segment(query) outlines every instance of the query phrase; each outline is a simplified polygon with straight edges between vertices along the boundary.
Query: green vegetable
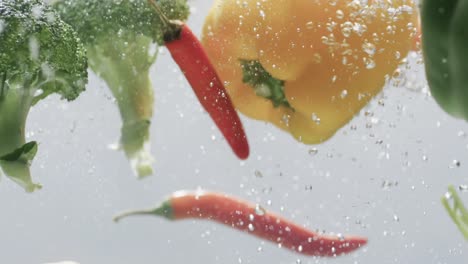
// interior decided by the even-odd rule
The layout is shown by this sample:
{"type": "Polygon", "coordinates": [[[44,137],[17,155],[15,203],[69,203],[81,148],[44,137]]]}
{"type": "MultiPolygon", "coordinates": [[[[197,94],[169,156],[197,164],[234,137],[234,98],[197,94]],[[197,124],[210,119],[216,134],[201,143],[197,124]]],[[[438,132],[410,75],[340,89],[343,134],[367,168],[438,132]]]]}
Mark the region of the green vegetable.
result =
{"type": "Polygon", "coordinates": [[[423,0],[421,13],[422,31],[423,50],[427,79],[433,96],[441,107],[448,113],[456,117],[468,120],[468,1],[464,0],[423,0]]]}
{"type": "MultiPolygon", "coordinates": [[[[76,29],[86,46],[90,68],[106,82],[116,99],[123,122],[120,144],[132,164],[133,168],[140,177],[152,175],[152,157],[148,150],[149,132],[150,124],[153,112],[153,93],[149,76],[149,70],[156,58],[157,46],[163,44],[162,28],[164,25],[158,16],[150,7],[146,0],[64,0],[53,3],[55,9],[59,11],[63,19],[76,29]]],[[[159,0],[158,2],[168,18],[182,20],[187,18],[189,10],[186,0],[159,0]]]]}
{"type": "Polygon", "coordinates": [[[31,192],[41,187],[40,185],[32,182],[29,166],[37,151],[37,146],[36,142],[25,143],[25,125],[29,109],[42,99],[53,93],[60,94],[65,100],[73,100],[84,90],[87,82],[87,65],[85,51],[76,34],[70,26],[63,22],[55,12],[39,0],[1,0],[0,5],[0,170],[10,178],[23,187],[26,191],[31,192]]]}
{"type": "Polygon", "coordinates": [[[448,191],[442,198],[442,203],[452,219],[464,236],[467,241],[468,239],[468,211],[463,204],[462,200],[461,200],[453,186],[449,186],[448,191]],[[453,206],[450,205],[450,200],[453,200],[453,206]]]}

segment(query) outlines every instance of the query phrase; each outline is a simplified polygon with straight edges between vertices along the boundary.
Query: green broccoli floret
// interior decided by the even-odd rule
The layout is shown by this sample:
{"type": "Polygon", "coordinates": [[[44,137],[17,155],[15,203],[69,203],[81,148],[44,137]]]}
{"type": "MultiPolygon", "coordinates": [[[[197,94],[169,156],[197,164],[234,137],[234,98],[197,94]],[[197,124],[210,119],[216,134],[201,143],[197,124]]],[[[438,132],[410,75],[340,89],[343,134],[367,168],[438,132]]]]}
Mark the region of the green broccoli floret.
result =
{"type": "MultiPolygon", "coordinates": [[[[162,28],[164,25],[146,0],[60,0],[52,3],[66,22],[73,26],[84,42],[88,53],[89,68],[106,82],[116,99],[123,122],[120,143],[136,174],[140,177],[148,176],[153,173],[151,164],[153,159],[149,151],[149,131],[153,110],[153,93],[148,70],[155,61],[157,53],[157,46],[163,44],[162,28]]],[[[168,18],[182,20],[188,17],[189,9],[186,0],[161,0],[157,1],[168,18]]]]}
{"type": "Polygon", "coordinates": [[[30,193],[41,186],[32,182],[29,167],[32,160],[37,150],[36,142],[25,143],[25,123],[30,107],[50,94],[57,93],[67,100],[73,100],[83,91],[87,82],[87,66],[85,50],[71,27],[62,21],[58,15],[49,7],[38,0],[1,0],[0,5],[0,170],[30,193]]]}

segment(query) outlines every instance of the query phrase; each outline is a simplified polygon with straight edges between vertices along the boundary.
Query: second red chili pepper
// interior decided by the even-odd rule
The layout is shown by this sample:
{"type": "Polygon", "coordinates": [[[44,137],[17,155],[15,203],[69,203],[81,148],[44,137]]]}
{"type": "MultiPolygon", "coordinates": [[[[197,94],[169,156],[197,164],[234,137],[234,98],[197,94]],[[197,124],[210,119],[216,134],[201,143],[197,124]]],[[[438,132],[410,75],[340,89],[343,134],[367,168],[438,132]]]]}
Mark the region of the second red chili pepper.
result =
{"type": "Polygon", "coordinates": [[[166,27],[166,31],[164,35],[164,42],[174,60],[179,66],[193,89],[198,99],[204,108],[209,114],[228,142],[235,154],[241,159],[246,159],[249,154],[249,147],[242,123],[223,84],[208,57],[201,43],[187,25],[182,22],[168,20],[161,11],[157,3],[153,0],[148,0],[160,17],[166,27]]]}
{"type": "Polygon", "coordinates": [[[212,220],[248,233],[280,245],[284,248],[303,254],[313,256],[336,256],[349,253],[363,246],[367,243],[367,239],[363,237],[353,236],[328,236],[311,231],[286,219],[271,213],[267,212],[261,207],[246,202],[223,194],[210,192],[199,192],[178,192],[174,194],[160,206],[154,209],[130,212],[118,216],[113,220],[117,221],[129,215],[154,215],[164,217],[171,220],[175,220],[191,218],[196,218],[212,220]]]}

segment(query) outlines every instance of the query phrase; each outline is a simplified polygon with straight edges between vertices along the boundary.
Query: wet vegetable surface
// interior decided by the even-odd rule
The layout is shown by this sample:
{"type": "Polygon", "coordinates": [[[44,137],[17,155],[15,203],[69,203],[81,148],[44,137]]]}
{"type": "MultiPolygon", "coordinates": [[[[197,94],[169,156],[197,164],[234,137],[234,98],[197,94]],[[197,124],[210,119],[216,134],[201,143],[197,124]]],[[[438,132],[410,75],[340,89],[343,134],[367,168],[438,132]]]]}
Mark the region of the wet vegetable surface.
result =
{"type": "MultiPolygon", "coordinates": [[[[241,161],[234,158],[221,134],[198,103],[187,82],[166,50],[160,49],[157,63],[150,69],[154,92],[158,95],[151,127],[151,144],[157,167],[154,176],[141,181],[135,179],[124,155],[109,149],[108,145],[119,139],[121,120],[111,93],[100,79],[90,71],[90,85],[72,105],[61,101],[58,96],[48,97],[29,112],[26,141],[36,140],[41,143],[31,170],[44,187],[33,195],[27,195],[17,185],[2,177],[0,188],[0,231],[1,263],[48,263],[67,259],[80,263],[109,263],[118,264],[160,262],[179,264],[194,263],[293,263],[330,264],[369,263],[397,264],[418,263],[465,263],[468,256],[465,240],[439,201],[451,183],[467,206],[468,124],[445,114],[430,96],[424,74],[424,64],[420,55],[413,53],[389,79],[383,93],[376,96],[364,110],[322,145],[306,146],[272,125],[240,115],[249,136],[252,151],[249,160],[241,161]],[[121,210],[149,205],[177,189],[194,189],[200,186],[204,189],[215,189],[258,204],[315,231],[327,233],[338,230],[346,234],[359,234],[369,238],[370,244],[354,253],[338,258],[324,258],[304,257],[253,237],[206,221],[194,223],[190,220],[172,224],[163,219],[139,218],[117,225],[112,222],[112,217],[121,210]],[[211,127],[210,137],[206,138],[207,128],[211,127]]],[[[191,0],[192,15],[186,23],[200,36],[204,19],[213,1],[191,0]]]]}
{"type": "Polygon", "coordinates": [[[298,253],[311,256],[334,257],[346,254],[365,246],[368,243],[366,238],[357,236],[331,235],[321,234],[307,229],[285,218],[266,211],[262,207],[222,193],[199,191],[192,192],[188,191],[180,191],[175,193],[165,201],[160,206],[153,209],[137,211],[131,211],[115,217],[114,220],[118,221],[129,216],[140,215],[150,215],[163,217],[170,220],[191,219],[205,219],[220,223],[258,237],[276,244],[280,247],[288,249],[298,253]]]}
{"type": "Polygon", "coordinates": [[[454,116],[468,121],[468,68],[467,64],[468,56],[468,1],[460,0],[455,1],[429,0],[422,1],[422,11],[421,16],[423,35],[423,50],[427,79],[433,96],[440,106],[448,113],[454,116]]]}
{"type": "Polygon", "coordinates": [[[284,0],[259,2],[255,0],[246,1],[226,0],[218,0],[213,5],[204,25],[203,40],[209,55],[218,69],[222,80],[230,84],[226,87],[237,108],[246,115],[255,119],[265,120],[290,133],[298,140],[307,144],[315,144],[323,142],[335,134],[337,130],[347,123],[377,94],[382,90],[386,81],[412,47],[418,24],[418,12],[412,0],[386,1],[332,1],[284,0]],[[247,67],[244,60],[258,62],[258,67],[271,75],[282,87],[267,80],[252,82],[250,76],[260,73],[248,73],[253,70],[247,67]],[[275,98],[276,91],[282,89],[284,94],[275,98]]]}

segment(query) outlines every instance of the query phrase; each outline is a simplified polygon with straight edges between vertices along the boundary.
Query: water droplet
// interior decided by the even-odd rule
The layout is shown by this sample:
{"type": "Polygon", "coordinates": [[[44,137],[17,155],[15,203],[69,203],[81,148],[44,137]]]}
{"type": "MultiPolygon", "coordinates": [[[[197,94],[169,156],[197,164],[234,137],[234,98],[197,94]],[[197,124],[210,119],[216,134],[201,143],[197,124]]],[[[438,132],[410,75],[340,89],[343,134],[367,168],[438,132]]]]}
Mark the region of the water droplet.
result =
{"type": "Polygon", "coordinates": [[[395,52],[395,57],[397,60],[401,58],[401,53],[398,51],[395,52]]]}
{"type": "Polygon", "coordinates": [[[450,200],[452,199],[452,193],[448,192],[447,191],[444,195],[445,199],[450,200]]]}
{"type": "Polygon", "coordinates": [[[339,9],[339,10],[336,11],[336,17],[339,19],[343,19],[344,17],[344,12],[343,11],[339,9]]]}
{"type": "Polygon", "coordinates": [[[369,58],[365,58],[363,59],[366,67],[366,69],[373,69],[377,66],[376,65],[375,61],[369,58]]]}
{"type": "Polygon", "coordinates": [[[333,75],[331,79],[332,83],[335,83],[338,77],[337,75],[333,75]]]}
{"type": "Polygon", "coordinates": [[[285,114],[282,116],[282,120],[288,128],[289,125],[289,121],[291,117],[291,116],[287,114],[285,114]]]}
{"type": "Polygon", "coordinates": [[[255,216],[253,214],[249,214],[249,221],[254,221],[255,220],[255,216]]]}
{"type": "Polygon", "coordinates": [[[314,27],[314,23],[311,21],[310,21],[306,23],[306,28],[309,29],[313,29],[314,27]]]}
{"type": "Polygon", "coordinates": [[[311,116],[312,120],[313,121],[317,124],[320,124],[321,120],[317,115],[316,113],[312,113],[312,118],[311,116]]]}
{"type": "Polygon", "coordinates": [[[362,35],[366,30],[367,32],[367,26],[363,25],[359,23],[354,23],[353,27],[353,31],[360,36],[362,36],[362,35]]]}
{"type": "Polygon", "coordinates": [[[260,10],[259,13],[261,18],[264,19],[265,19],[266,15],[264,11],[262,10],[260,10]]]}
{"type": "Polygon", "coordinates": [[[315,53],[313,56],[313,62],[317,64],[321,63],[322,61],[322,57],[319,53],[315,53]]]}
{"type": "Polygon", "coordinates": [[[376,50],[376,48],[374,44],[369,42],[367,42],[362,45],[362,47],[363,51],[367,53],[368,55],[373,56],[375,54],[376,50]]]}
{"type": "Polygon", "coordinates": [[[342,24],[341,25],[341,32],[343,35],[343,36],[347,38],[348,37],[352,34],[353,29],[353,25],[352,22],[347,21],[342,24]]]}
{"type": "Polygon", "coordinates": [[[339,234],[338,232],[337,237],[339,240],[340,241],[344,241],[345,239],[344,235],[340,233],[339,234]]]}
{"type": "Polygon", "coordinates": [[[318,154],[318,149],[316,148],[312,148],[308,151],[309,155],[314,156],[318,154]]]}
{"type": "Polygon", "coordinates": [[[263,178],[263,175],[261,171],[257,170],[256,169],[254,173],[255,177],[259,178],[263,178]]]}
{"type": "Polygon", "coordinates": [[[298,252],[302,252],[303,251],[303,247],[304,246],[300,245],[298,247],[298,252]]]}
{"type": "Polygon", "coordinates": [[[464,192],[468,192],[468,185],[459,185],[459,187],[458,187],[460,191],[464,192]]]}
{"type": "Polygon", "coordinates": [[[348,93],[348,91],[346,90],[342,90],[341,94],[340,95],[341,99],[343,99],[347,97],[348,93]]]}
{"type": "Polygon", "coordinates": [[[323,36],[321,37],[322,43],[327,44],[329,43],[329,38],[327,36],[323,36]]]}
{"type": "MultiPolygon", "coordinates": [[[[255,214],[259,216],[261,216],[265,215],[266,211],[265,209],[258,204],[256,204],[255,207],[255,214]]],[[[271,200],[269,200],[268,199],[267,204],[271,205],[271,200]]]]}
{"type": "Polygon", "coordinates": [[[452,163],[452,165],[448,167],[451,168],[456,168],[461,166],[461,162],[458,160],[453,160],[452,163]]]}

